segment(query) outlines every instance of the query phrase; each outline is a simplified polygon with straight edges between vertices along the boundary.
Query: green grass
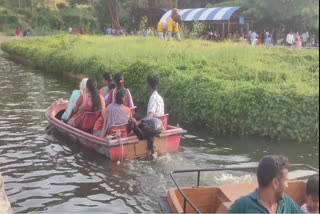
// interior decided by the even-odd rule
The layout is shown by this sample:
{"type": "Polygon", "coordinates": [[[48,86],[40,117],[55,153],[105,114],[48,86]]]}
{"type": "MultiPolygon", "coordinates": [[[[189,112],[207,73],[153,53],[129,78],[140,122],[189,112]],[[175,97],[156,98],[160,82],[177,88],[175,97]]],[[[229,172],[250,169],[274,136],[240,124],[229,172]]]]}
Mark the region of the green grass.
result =
{"type": "Polygon", "coordinates": [[[245,44],[211,43],[196,41],[171,42],[161,41],[155,38],[113,38],[93,36],[77,37],[61,36],[40,38],[34,40],[14,41],[5,42],[2,48],[8,53],[25,57],[39,67],[50,72],[65,71],[75,73],[82,73],[92,77],[101,79],[103,72],[124,73],[127,85],[132,91],[134,99],[142,108],[146,106],[148,99],[148,94],[146,90],[146,77],[152,73],[161,77],[160,93],[164,96],[168,112],[185,121],[206,127],[218,134],[254,135],[265,136],[275,139],[289,139],[301,142],[319,142],[319,53],[315,51],[305,50],[298,51],[280,47],[267,48],[263,47],[252,47],[245,44]]]}

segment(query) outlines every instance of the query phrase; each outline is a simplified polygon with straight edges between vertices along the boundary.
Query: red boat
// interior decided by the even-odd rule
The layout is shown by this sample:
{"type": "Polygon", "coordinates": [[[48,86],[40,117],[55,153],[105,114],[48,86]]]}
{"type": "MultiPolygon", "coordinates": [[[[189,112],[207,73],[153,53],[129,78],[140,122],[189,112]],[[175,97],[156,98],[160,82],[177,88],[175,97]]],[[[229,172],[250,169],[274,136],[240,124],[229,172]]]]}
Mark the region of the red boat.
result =
{"type": "MultiPolygon", "coordinates": [[[[46,112],[46,117],[49,122],[59,133],[68,138],[73,142],[88,148],[108,158],[113,161],[124,160],[129,160],[146,157],[150,155],[150,152],[147,147],[147,141],[141,141],[135,136],[128,136],[127,132],[127,125],[111,127],[109,131],[108,135],[112,135],[116,132],[121,132],[121,138],[115,139],[105,139],[93,136],[93,135],[70,126],[64,123],[60,120],[64,112],[68,106],[68,101],[60,101],[52,104],[46,112]]],[[[186,131],[181,128],[167,125],[168,119],[167,115],[159,119],[163,122],[165,130],[155,141],[155,152],[161,154],[177,152],[179,148],[182,135],[186,134],[186,131]]]]}

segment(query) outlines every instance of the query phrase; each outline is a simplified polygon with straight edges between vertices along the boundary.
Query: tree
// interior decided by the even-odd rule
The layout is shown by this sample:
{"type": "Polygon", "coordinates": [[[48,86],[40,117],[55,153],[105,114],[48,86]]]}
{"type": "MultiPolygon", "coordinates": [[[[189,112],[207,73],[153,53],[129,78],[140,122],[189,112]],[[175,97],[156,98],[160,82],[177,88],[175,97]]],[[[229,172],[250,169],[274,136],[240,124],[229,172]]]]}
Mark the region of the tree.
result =
{"type": "Polygon", "coordinates": [[[107,5],[109,13],[112,23],[113,27],[117,29],[117,30],[121,29],[119,14],[119,9],[120,11],[119,4],[118,0],[107,0],[107,5]]]}
{"type": "Polygon", "coordinates": [[[256,19],[260,26],[270,27],[274,28],[279,27],[284,27],[288,29],[301,30],[305,30],[305,28],[309,28],[319,30],[319,0],[270,0],[266,1],[260,0],[228,0],[230,1],[225,1],[219,4],[214,4],[208,5],[209,7],[230,6],[241,6],[247,8],[245,14],[253,17],[256,19]]]}

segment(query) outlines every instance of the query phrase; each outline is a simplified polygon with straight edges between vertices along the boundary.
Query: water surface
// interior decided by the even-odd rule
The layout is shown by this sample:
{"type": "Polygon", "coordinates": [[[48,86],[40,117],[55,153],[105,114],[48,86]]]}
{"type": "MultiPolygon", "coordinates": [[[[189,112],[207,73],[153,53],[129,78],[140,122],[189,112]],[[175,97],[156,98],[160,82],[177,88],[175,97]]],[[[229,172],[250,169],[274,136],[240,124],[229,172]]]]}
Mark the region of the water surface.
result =
{"type": "MultiPolygon", "coordinates": [[[[45,118],[45,111],[54,100],[61,98],[67,99],[75,87],[73,83],[64,80],[59,76],[28,69],[0,57],[0,170],[4,175],[7,194],[15,213],[35,212],[42,213],[104,213],[108,212],[135,213],[161,212],[158,205],[158,198],[165,195],[168,189],[174,186],[169,177],[170,172],[177,169],[208,168],[223,166],[244,166],[251,165],[259,161],[264,155],[273,154],[282,154],[288,156],[291,162],[309,164],[319,168],[319,146],[310,144],[299,145],[293,142],[275,142],[262,138],[215,137],[206,131],[200,131],[188,127],[189,134],[182,141],[182,145],[178,153],[163,156],[153,161],[132,161],[118,164],[110,162],[103,157],[69,142],[60,136],[53,130],[47,130],[48,123],[45,118]]],[[[240,174],[239,179],[236,174],[224,173],[205,174],[202,183],[211,185],[227,183],[249,182],[255,179],[252,175],[240,174]]],[[[180,181],[187,185],[195,185],[195,179],[190,176],[181,177],[180,181]]]]}

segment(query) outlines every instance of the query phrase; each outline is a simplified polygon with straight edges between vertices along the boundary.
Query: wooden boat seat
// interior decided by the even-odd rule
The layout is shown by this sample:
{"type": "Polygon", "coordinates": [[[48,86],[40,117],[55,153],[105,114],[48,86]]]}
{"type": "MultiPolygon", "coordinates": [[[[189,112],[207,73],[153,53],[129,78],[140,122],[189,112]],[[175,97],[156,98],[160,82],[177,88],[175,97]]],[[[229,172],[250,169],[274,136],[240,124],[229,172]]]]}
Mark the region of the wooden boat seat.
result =
{"type": "MultiPolygon", "coordinates": [[[[256,184],[241,184],[243,185],[238,185],[235,189],[235,185],[228,186],[224,186],[220,187],[221,191],[226,198],[228,199],[227,201],[223,200],[221,201],[221,205],[218,209],[216,213],[225,213],[223,212],[218,212],[218,211],[227,209],[228,210],[236,200],[253,192],[257,189],[258,185],[256,184]]],[[[288,187],[286,190],[286,194],[292,198],[299,206],[301,206],[305,203],[306,191],[306,182],[304,181],[293,181],[289,182],[288,187]]]]}
{"type": "MultiPolygon", "coordinates": [[[[253,192],[257,189],[258,185],[256,184],[239,184],[235,185],[228,185],[217,187],[210,187],[188,188],[183,188],[183,191],[188,197],[197,207],[202,213],[226,213],[236,200],[253,192]]],[[[306,181],[291,181],[285,193],[292,198],[297,204],[301,206],[305,203],[306,191],[306,181]]],[[[167,198],[171,208],[174,213],[183,213],[183,198],[177,189],[171,189],[168,194],[167,198]]],[[[187,204],[187,213],[195,213],[193,209],[187,204]]]]}
{"type": "Polygon", "coordinates": [[[217,209],[215,213],[228,213],[228,211],[231,207],[233,204],[233,202],[224,202],[226,203],[222,203],[218,209],[217,209]]]}
{"type": "Polygon", "coordinates": [[[164,130],[168,130],[168,126],[169,114],[166,114],[166,115],[159,117],[155,117],[162,121],[164,128],[164,130]]]}
{"type": "Polygon", "coordinates": [[[109,127],[107,135],[112,135],[118,132],[119,130],[121,134],[121,138],[127,138],[128,136],[128,124],[122,124],[124,125],[114,126],[109,127]]]}
{"type": "Polygon", "coordinates": [[[81,130],[88,133],[92,133],[95,123],[99,118],[101,115],[101,111],[97,111],[99,112],[86,112],[82,123],[81,130]]]}
{"type": "Polygon", "coordinates": [[[227,201],[222,201],[225,202],[232,202],[237,200],[242,197],[247,195],[253,192],[257,189],[258,185],[256,184],[240,184],[242,185],[237,185],[235,189],[235,185],[228,185],[220,187],[222,194],[229,200],[227,201]]]}
{"type": "Polygon", "coordinates": [[[286,190],[286,194],[292,198],[299,206],[302,206],[306,201],[306,185],[307,187],[306,181],[291,181],[290,183],[289,181],[288,187],[286,190]]]}

